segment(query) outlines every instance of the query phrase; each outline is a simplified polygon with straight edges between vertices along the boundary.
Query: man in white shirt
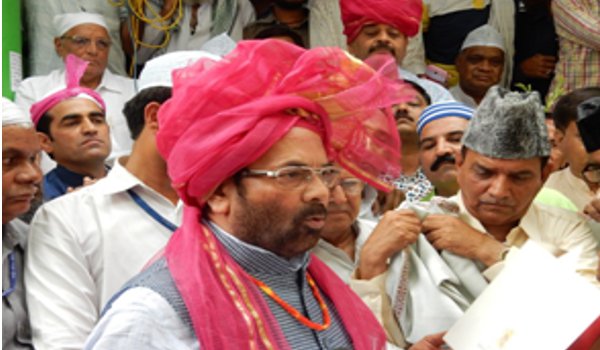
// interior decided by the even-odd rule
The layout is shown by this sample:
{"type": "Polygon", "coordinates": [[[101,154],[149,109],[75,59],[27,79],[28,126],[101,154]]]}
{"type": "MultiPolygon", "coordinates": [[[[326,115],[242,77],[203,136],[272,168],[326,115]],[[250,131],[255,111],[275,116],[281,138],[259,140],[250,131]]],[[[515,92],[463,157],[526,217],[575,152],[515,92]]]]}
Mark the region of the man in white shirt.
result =
{"type": "Polygon", "coordinates": [[[27,239],[28,226],[17,217],[27,212],[38,189],[42,178],[39,163],[40,144],[28,114],[23,111],[12,102],[3,97],[2,102],[2,251],[2,348],[7,350],[32,349],[30,329],[27,309],[25,302],[25,294],[23,278],[24,251],[27,239]]]}
{"type": "Polygon", "coordinates": [[[364,60],[375,53],[391,54],[396,60],[401,78],[413,81],[424,88],[431,98],[432,103],[441,101],[454,100],[451,94],[442,86],[429,80],[420,78],[401,67],[407,50],[408,38],[414,36],[418,33],[422,14],[422,0],[393,0],[381,1],[365,0],[361,1],[343,0],[340,4],[342,20],[348,45],[348,51],[359,59],[364,60]]]}
{"type": "Polygon", "coordinates": [[[457,100],[472,108],[476,108],[484,97],[490,87],[500,83],[503,75],[504,63],[506,59],[510,59],[510,57],[506,57],[506,51],[503,38],[493,26],[486,24],[469,33],[462,44],[461,49],[456,59],[456,67],[459,74],[459,81],[457,85],[450,89],[452,96],[457,100]]]}
{"type": "Polygon", "coordinates": [[[182,207],[167,174],[165,162],[157,151],[155,138],[158,130],[157,112],[161,104],[171,97],[171,70],[184,66],[207,54],[200,52],[186,52],[162,56],[150,62],[140,78],[141,91],[125,105],[124,112],[127,116],[132,138],[136,140],[131,155],[119,159],[107,177],[94,184],[50,202],[40,208],[31,225],[32,239],[28,248],[28,263],[25,275],[28,287],[28,305],[32,313],[33,340],[36,348],[81,349],[88,334],[95,324],[103,307],[113,294],[130,278],[142,269],[147,262],[163,247],[181,221],[182,207]]]}
{"type": "MultiPolygon", "coordinates": [[[[121,111],[124,105],[134,94],[134,87],[132,79],[113,74],[107,67],[108,55],[112,45],[108,32],[107,26],[102,16],[90,13],[81,12],[57,15],[54,19],[54,25],[56,32],[54,42],[56,53],[64,60],[69,53],[89,62],[89,64],[81,80],[80,85],[98,92],[106,103],[106,113],[107,121],[111,129],[113,149],[110,159],[129,153],[133,142],[127,129],[126,120],[121,111]]],[[[61,69],[53,71],[47,75],[31,77],[23,81],[16,92],[16,103],[28,112],[32,104],[40,100],[49,94],[66,86],[65,71],[61,69]]],[[[45,170],[50,170],[52,166],[44,166],[45,170]]]]}

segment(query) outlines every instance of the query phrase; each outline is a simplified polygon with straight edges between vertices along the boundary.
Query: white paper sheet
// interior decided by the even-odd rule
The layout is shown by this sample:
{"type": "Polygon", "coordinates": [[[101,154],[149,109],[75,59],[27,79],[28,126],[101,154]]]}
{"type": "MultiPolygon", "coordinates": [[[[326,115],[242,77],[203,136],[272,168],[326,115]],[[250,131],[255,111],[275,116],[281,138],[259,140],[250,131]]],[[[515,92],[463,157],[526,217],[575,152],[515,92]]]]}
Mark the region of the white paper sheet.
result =
{"type": "Polygon", "coordinates": [[[600,290],[574,272],[572,254],[568,253],[558,259],[530,240],[506,264],[505,268],[477,299],[458,322],[450,329],[444,338],[447,344],[454,350],[516,350],[526,349],[565,350],[600,314],[600,290]]]}

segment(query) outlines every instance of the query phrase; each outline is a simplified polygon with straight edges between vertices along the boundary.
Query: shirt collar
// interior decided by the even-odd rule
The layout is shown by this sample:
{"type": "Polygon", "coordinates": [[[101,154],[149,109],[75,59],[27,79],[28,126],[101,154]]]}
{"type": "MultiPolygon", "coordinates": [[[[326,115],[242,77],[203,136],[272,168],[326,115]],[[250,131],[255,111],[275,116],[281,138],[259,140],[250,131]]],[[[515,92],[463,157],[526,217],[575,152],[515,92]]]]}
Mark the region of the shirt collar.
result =
{"type": "Polygon", "coordinates": [[[307,268],[309,260],[309,253],[307,252],[291,259],[284,258],[264,249],[242,241],[238,238],[227,232],[211,221],[205,222],[215,234],[216,238],[222,243],[233,259],[249,273],[255,273],[284,274],[295,273],[302,269],[303,271],[307,268]]]}
{"type": "Polygon", "coordinates": [[[125,160],[125,156],[116,160],[113,167],[105,178],[95,184],[96,188],[102,193],[109,195],[127,191],[127,190],[137,186],[146,186],[137,178],[132,174],[120,163],[125,160]]]}

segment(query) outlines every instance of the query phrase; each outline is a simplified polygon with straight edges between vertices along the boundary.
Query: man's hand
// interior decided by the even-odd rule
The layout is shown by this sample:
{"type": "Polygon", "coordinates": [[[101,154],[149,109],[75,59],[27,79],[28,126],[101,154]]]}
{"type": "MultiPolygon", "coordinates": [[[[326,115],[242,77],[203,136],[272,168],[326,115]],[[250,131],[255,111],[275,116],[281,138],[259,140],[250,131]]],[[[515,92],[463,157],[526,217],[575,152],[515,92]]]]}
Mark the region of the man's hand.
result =
{"type": "Polygon", "coordinates": [[[538,54],[534,55],[522,61],[519,66],[522,72],[527,76],[533,78],[539,78],[546,79],[550,77],[555,68],[557,58],[553,56],[538,54]]]}
{"type": "Polygon", "coordinates": [[[416,241],[421,231],[421,224],[419,219],[413,210],[406,210],[389,211],[385,213],[372,233],[365,243],[360,253],[359,268],[358,278],[362,279],[370,279],[386,271],[388,267],[388,259],[395,254],[416,241]]]}
{"type": "Polygon", "coordinates": [[[431,244],[438,250],[446,250],[458,255],[466,258],[479,260],[487,266],[490,266],[499,261],[502,251],[507,248],[491,236],[476,230],[458,218],[449,215],[431,214],[423,221],[422,228],[424,233],[431,244]]]}
{"type": "Polygon", "coordinates": [[[590,218],[600,223],[600,197],[596,196],[594,199],[585,206],[583,212],[590,218]]]}
{"type": "Polygon", "coordinates": [[[421,340],[410,347],[409,350],[432,350],[451,349],[445,345],[444,347],[444,342],[443,337],[446,332],[440,332],[442,333],[433,334],[425,337],[421,340]]]}

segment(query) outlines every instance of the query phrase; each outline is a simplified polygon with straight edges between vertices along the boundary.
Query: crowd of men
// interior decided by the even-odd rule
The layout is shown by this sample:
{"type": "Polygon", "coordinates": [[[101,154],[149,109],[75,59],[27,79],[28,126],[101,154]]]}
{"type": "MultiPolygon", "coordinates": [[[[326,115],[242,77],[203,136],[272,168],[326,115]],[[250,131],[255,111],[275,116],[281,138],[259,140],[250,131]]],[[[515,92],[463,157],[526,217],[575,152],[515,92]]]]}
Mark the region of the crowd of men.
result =
{"type": "MultiPolygon", "coordinates": [[[[133,68],[133,79],[110,72],[109,59],[115,30],[101,14],[86,12],[60,13],[53,17],[55,50],[64,67],[22,81],[14,101],[2,99],[3,198],[2,211],[3,349],[445,349],[444,336],[529,240],[555,255],[575,254],[574,271],[600,290],[600,80],[600,4],[590,0],[580,14],[580,28],[564,19],[573,0],[484,2],[459,1],[444,10],[436,0],[276,0],[257,15],[249,0],[183,1],[159,0],[154,8],[123,4],[120,10],[122,51],[133,68]],[[529,19],[540,22],[530,29],[558,39],[560,51],[546,52],[548,45],[513,43],[529,19]],[[583,62],[565,54],[587,46],[593,47],[583,62]],[[452,21],[457,31],[445,41],[439,37],[452,21]],[[546,32],[555,9],[556,32],[546,32]]],[[[571,349],[600,348],[600,316],[571,344],[571,349]]]]}

